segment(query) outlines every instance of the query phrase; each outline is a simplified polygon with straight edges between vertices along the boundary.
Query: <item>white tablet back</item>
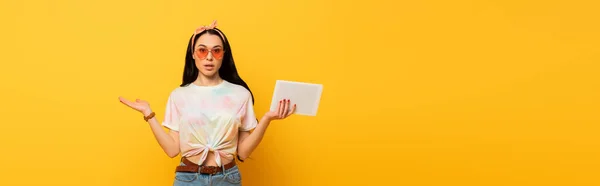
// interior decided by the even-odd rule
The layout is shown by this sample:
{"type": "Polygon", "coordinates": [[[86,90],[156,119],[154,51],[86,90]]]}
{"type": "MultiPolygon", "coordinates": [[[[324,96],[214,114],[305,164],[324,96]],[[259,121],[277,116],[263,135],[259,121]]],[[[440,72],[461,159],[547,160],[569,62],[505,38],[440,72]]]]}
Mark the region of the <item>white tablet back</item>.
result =
{"type": "Polygon", "coordinates": [[[302,115],[312,116],[316,116],[318,109],[322,92],[323,86],[322,84],[315,84],[309,83],[288,81],[282,80],[277,80],[276,83],[272,99],[270,110],[273,111],[277,109],[278,104],[280,100],[285,99],[290,99],[290,108],[295,104],[297,105],[295,114],[302,115]]]}

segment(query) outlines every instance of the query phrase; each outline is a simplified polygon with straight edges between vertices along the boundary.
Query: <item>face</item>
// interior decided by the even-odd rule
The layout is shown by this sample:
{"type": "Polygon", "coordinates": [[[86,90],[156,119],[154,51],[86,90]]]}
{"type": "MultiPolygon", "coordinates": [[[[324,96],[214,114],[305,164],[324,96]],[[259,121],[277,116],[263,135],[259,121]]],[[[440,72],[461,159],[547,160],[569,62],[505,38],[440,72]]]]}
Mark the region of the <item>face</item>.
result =
{"type": "Polygon", "coordinates": [[[218,75],[218,71],[221,66],[224,55],[224,49],[223,44],[219,36],[214,35],[210,34],[201,35],[195,43],[193,58],[194,58],[196,67],[197,67],[201,75],[208,77],[212,77],[218,75]]]}

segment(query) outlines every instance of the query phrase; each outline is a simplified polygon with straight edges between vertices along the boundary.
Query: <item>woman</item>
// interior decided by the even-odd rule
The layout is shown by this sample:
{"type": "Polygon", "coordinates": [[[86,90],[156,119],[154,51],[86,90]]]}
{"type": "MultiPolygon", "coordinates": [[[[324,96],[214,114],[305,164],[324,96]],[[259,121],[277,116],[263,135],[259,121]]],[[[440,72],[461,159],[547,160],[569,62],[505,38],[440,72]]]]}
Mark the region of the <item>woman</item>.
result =
{"type": "Polygon", "coordinates": [[[162,125],[169,129],[168,133],[164,132],[157,120],[148,102],[138,99],[134,102],[120,97],[122,103],[142,113],[144,118],[148,122],[157,141],[167,155],[172,158],[181,153],[181,163],[176,169],[175,185],[241,185],[241,178],[234,157],[242,161],[250,155],[260,142],[270,122],[274,120],[286,118],[295,112],[296,106],[290,106],[290,100],[281,100],[277,110],[268,112],[258,121],[255,116],[253,108],[254,98],[252,93],[246,83],[238,75],[234,62],[230,45],[222,31],[216,28],[216,21],[210,25],[198,28],[190,39],[187,50],[182,84],[171,92],[167,102],[165,116],[162,125]]]}

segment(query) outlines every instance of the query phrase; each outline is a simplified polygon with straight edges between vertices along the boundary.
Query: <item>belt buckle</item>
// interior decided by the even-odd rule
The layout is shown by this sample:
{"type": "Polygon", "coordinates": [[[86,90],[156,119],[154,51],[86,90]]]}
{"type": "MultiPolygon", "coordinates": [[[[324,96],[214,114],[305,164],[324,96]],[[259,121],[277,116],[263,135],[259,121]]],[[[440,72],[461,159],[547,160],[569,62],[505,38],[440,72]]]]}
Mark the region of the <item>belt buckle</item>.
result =
{"type": "Polygon", "coordinates": [[[213,175],[217,173],[218,173],[218,169],[217,168],[219,167],[207,166],[200,166],[198,172],[202,174],[206,174],[213,175]]]}

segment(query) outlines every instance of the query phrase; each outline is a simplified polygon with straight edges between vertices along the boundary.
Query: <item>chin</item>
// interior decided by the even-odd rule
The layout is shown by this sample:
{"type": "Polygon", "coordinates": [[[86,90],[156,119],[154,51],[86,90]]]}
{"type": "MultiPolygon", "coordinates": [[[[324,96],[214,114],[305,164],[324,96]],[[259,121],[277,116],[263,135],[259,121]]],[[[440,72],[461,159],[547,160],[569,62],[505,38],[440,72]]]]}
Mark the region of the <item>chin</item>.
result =
{"type": "Polygon", "coordinates": [[[217,71],[200,71],[200,73],[204,76],[208,77],[212,77],[216,75],[217,73],[217,71]]]}

